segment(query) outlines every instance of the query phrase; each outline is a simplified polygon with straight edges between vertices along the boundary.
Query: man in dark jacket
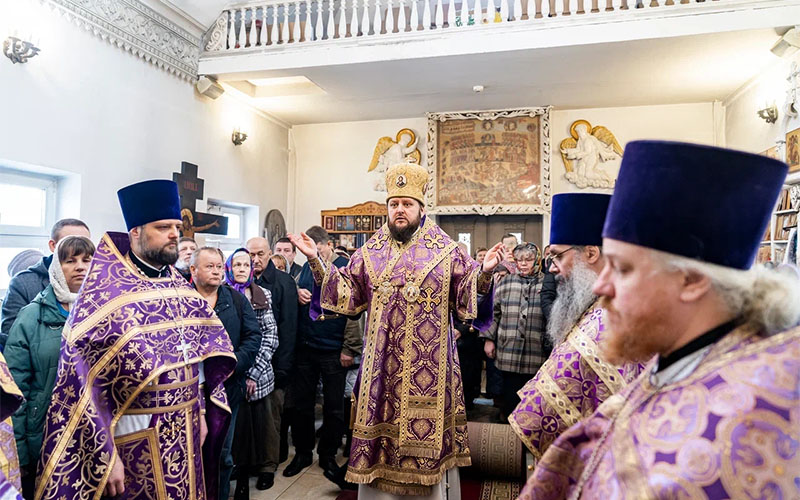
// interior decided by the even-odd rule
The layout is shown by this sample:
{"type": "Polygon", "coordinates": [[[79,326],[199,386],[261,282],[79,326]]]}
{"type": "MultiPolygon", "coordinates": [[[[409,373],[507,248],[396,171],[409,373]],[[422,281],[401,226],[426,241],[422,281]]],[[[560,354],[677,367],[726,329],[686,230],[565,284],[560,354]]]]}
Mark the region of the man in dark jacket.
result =
{"type": "MultiPolygon", "coordinates": [[[[296,413],[292,428],[292,437],[296,452],[295,457],[282,474],[288,477],[296,475],[312,463],[315,433],[314,424],[314,412],[317,385],[321,375],[323,387],[323,429],[317,449],[320,467],[326,470],[338,469],[335,458],[344,430],[344,415],[343,400],[347,368],[353,364],[354,357],[344,352],[343,345],[347,320],[346,316],[326,312],[316,321],[312,321],[309,315],[309,307],[314,280],[310,267],[306,262],[298,278],[300,307],[298,326],[298,343],[296,351],[296,374],[292,387],[296,413]]],[[[340,268],[347,265],[348,260],[335,254],[328,233],[321,226],[313,226],[305,233],[316,242],[320,257],[340,268]]]]}
{"type": "MultiPolygon", "coordinates": [[[[21,308],[32,302],[35,297],[49,285],[48,269],[53,255],[45,256],[37,264],[21,272],[12,278],[2,304],[2,324],[0,328],[0,353],[2,351],[11,328],[21,308]]],[[[91,237],[88,227],[83,221],[76,219],[62,219],[55,223],[51,230],[51,237],[48,244],[52,254],[59,240],[69,235],[77,235],[91,237]]]]}
{"type": "Polygon", "coordinates": [[[247,299],[240,293],[227,286],[222,286],[224,272],[223,255],[219,249],[210,247],[202,247],[192,254],[190,267],[194,286],[212,307],[222,323],[231,340],[237,360],[235,371],[225,383],[225,387],[232,415],[231,424],[222,449],[220,467],[220,483],[219,498],[227,499],[230,488],[230,481],[233,465],[231,450],[236,420],[239,406],[245,395],[245,376],[254,363],[261,341],[261,332],[255,312],[247,299]]]}
{"type": "MultiPolygon", "coordinates": [[[[272,358],[272,363],[275,380],[275,389],[270,393],[271,417],[264,425],[273,429],[282,438],[270,442],[269,454],[264,471],[274,474],[279,464],[286,459],[284,453],[288,453],[287,435],[288,425],[285,421],[285,404],[286,393],[294,365],[298,315],[298,296],[296,284],[289,274],[278,271],[270,259],[269,243],[265,238],[255,237],[247,241],[246,247],[252,258],[256,284],[270,291],[272,298],[272,307],[278,330],[279,345],[272,358]]],[[[268,482],[255,485],[260,491],[271,486],[268,482]]]]}
{"type": "MultiPolygon", "coordinates": [[[[552,258],[549,251],[550,244],[544,250],[542,260],[542,267],[543,279],[541,293],[541,305],[544,318],[545,329],[549,323],[551,310],[557,297],[557,285],[555,275],[549,270],[552,263],[552,258]]],[[[546,356],[549,356],[553,349],[552,342],[548,335],[543,338],[543,348],[546,356]]]]}

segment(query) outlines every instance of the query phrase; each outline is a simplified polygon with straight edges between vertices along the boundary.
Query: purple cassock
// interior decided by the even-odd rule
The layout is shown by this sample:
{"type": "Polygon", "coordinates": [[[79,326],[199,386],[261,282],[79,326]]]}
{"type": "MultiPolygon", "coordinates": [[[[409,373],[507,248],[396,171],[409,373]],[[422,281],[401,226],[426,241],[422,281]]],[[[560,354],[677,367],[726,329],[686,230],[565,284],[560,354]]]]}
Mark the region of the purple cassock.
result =
{"type": "Polygon", "coordinates": [[[648,373],[608,400],[590,417],[566,431],[547,449],[519,499],[548,500],[570,498],[597,499],[787,499],[800,497],[800,328],[768,337],[761,336],[748,326],[735,329],[712,346],[694,370],[686,378],[657,387],[652,384],[648,373]]]}
{"type": "Polygon", "coordinates": [[[557,437],[571,426],[592,414],[602,402],[621,390],[642,372],[644,366],[639,363],[628,363],[621,366],[616,366],[604,360],[599,346],[607,335],[603,310],[596,302],[588,309],[562,342],[554,348],[550,356],[537,373],[519,392],[521,402],[509,418],[510,424],[537,461],[557,437]]]}
{"type": "Polygon", "coordinates": [[[52,401],[46,421],[36,500],[100,500],[114,462],[121,459],[125,476],[125,492],[117,499],[216,499],[221,448],[231,417],[222,382],[233,372],[236,360],[229,337],[208,303],[170,267],[170,277],[149,279],[130,261],[128,234],[108,233],[102,238],[63,331],[62,350],[52,401]],[[203,446],[200,442],[200,419],[205,408],[208,433],[203,446]]]}
{"type": "Polygon", "coordinates": [[[474,324],[491,321],[491,275],[480,271],[480,265],[469,257],[437,225],[424,217],[421,227],[409,242],[401,244],[392,239],[386,224],[362,247],[355,252],[347,266],[341,269],[329,265],[324,269],[317,258],[309,262],[317,284],[312,301],[312,318],[321,312],[318,308],[352,316],[368,309],[368,323],[358,383],[353,392],[354,408],[353,436],[347,475],[347,481],[365,484],[395,495],[428,495],[449,468],[470,465],[462,382],[451,320],[452,312],[463,320],[478,319],[474,324]],[[479,302],[478,293],[485,294],[487,300],[479,302]]]}
{"type": "Polygon", "coordinates": [[[2,354],[0,352],[0,500],[23,500],[20,494],[21,488],[21,479],[15,439],[11,420],[11,416],[19,407],[23,400],[23,395],[15,383],[2,354]]]}

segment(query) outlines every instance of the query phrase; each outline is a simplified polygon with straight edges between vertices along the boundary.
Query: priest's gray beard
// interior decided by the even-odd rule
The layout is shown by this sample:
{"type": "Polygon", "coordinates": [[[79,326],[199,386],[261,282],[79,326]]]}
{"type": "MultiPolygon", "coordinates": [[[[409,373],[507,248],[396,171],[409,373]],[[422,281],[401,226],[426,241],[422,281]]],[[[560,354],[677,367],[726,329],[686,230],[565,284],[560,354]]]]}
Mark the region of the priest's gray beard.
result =
{"type": "Polygon", "coordinates": [[[598,275],[590,269],[582,259],[577,259],[568,279],[556,274],[557,286],[557,297],[552,307],[547,328],[547,334],[551,340],[554,347],[562,342],[584,313],[598,297],[591,292],[598,275]]]}

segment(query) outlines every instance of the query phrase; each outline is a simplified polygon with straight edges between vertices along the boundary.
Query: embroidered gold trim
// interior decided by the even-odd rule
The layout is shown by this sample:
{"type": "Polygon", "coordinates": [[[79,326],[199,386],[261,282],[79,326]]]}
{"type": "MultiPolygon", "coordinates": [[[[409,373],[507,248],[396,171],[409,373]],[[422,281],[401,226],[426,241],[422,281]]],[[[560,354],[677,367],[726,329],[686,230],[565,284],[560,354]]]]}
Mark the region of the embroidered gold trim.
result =
{"type": "Polygon", "coordinates": [[[313,276],[317,284],[323,283],[326,277],[330,274],[328,269],[319,256],[314,258],[308,259],[309,266],[313,276]]]}
{"type": "Polygon", "coordinates": [[[483,294],[487,293],[491,289],[493,274],[488,272],[485,272],[479,269],[478,273],[477,284],[477,292],[483,294]]]}
{"type": "MultiPolygon", "coordinates": [[[[91,392],[85,389],[74,408],[67,424],[59,437],[52,454],[42,470],[41,478],[51,476],[56,465],[61,459],[69,442],[70,437],[85,413],[87,405],[91,399],[91,392]]],[[[139,326],[132,328],[120,336],[97,363],[91,367],[86,377],[85,387],[91,387],[96,377],[106,366],[135,336],[164,328],[165,324],[172,323],[175,329],[178,325],[173,321],[167,321],[162,323],[139,326]]],[[[188,365],[182,361],[178,363],[165,365],[152,372],[129,397],[127,401],[119,409],[117,415],[113,417],[110,425],[109,434],[113,436],[117,422],[144,388],[163,373],[170,370],[188,365]]],[[[236,356],[231,352],[213,351],[203,356],[194,357],[189,360],[189,365],[202,362],[212,357],[229,357],[235,360],[236,356]]],[[[41,480],[37,484],[35,498],[41,498],[47,481],[41,480]]],[[[100,484],[104,486],[111,472],[110,468],[105,471],[100,484]]],[[[189,319],[184,320],[184,324],[193,325],[196,321],[201,322],[206,320],[197,320],[189,319]]],[[[211,398],[212,402],[225,409],[230,413],[230,408],[215,401],[211,398]]],[[[99,499],[104,488],[100,487],[96,493],[95,499],[99,499]]],[[[114,447],[114,456],[118,455],[114,447]]]]}
{"type": "MultiPolygon", "coordinates": [[[[609,389],[613,393],[617,393],[626,385],[624,380],[617,367],[602,359],[598,345],[593,341],[587,332],[584,331],[579,327],[584,325],[582,320],[574,329],[573,335],[570,335],[567,341],[580,353],[581,359],[585,361],[609,389]]],[[[598,329],[596,323],[590,326],[595,331],[598,329]]]]}
{"type": "MultiPolygon", "coordinates": [[[[172,384],[153,385],[146,387],[142,392],[155,392],[165,390],[177,389],[189,386],[194,384],[199,380],[199,376],[196,376],[191,379],[179,382],[171,383],[172,384]]],[[[199,384],[199,386],[202,390],[204,384],[199,384]]]]}
{"type": "MultiPolygon", "coordinates": [[[[127,292],[110,300],[86,318],[82,320],[77,329],[72,329],[71,325],[66,324],[62,332],[62,338],[65,338],[68,343],[74,344],[77,339],[95,327],[109,316],[112,311],[119,309],[127,304],[154,301],[160,301],[168,299],[177,299],[190,297],[197,298],[198,296],[196,291],[180,288],[166,288],[157,290],[150,290],[143,292],[127,292]]],[[[215,317],[205,319],[206,324],[214,326],[222,326],[221,322],[215,317]]]]}
{"type": "Polygon", "coordinates": [[[193,406],[198,400],[197,398],[179,404],[167,406],[150,408],[130,408],[124,413],[128,415],[161,414],[176,411],[184,410],[193,406]]]}
{"type": "Polygon", "coordinates": [[[389,466],[385,464],[376,464],[368,468],[356,470],[350,465],[346,474],[346,480],[353,483],[368,484],[377,479],[388,480],[403,484],[432,486],[440,482],[446,470],[456,467],[468,467],[472,463],[468,452],[452,454],[442,460],[439,468],[430,470],[413,469],[389,466]]]}
{"type": "MultiPolygon", "coordinates": [[[[160,451],[158,444],[157,434],[155,428],[148,428],[115,438],[115,446],[124,444],[142,439],[146,439],[150,447],[154,479],[158,489],[157,500],[167,500],[166,486],[163,474],[163,470],[160,451]]],[[[103,482],[97,490],[103,491],[106,488],[103,482]]],[[[115,460],[120,460],[119,454],[115,454],[115,460]]],[[[109,468],[113,467],[113,464],[109,468]]]]}

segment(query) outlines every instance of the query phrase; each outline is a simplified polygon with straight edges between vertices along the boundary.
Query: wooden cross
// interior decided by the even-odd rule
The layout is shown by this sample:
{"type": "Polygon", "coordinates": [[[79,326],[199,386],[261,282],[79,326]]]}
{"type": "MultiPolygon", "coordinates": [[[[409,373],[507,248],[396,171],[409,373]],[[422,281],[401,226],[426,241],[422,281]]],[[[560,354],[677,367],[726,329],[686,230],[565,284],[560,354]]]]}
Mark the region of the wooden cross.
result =
{"type": "Polygon", "coordinates": [[[434,291],[430,288],[425,288],[422,295],[418,298],[419,302],[423,304],[423,309],[429,313],[433,311],[434,305],[437,306],[441,304],[441,298],[433,295],[434,291]]]}
{"type": "Polygon", "coordinates": [[[181,216],[183,223],[182,236],[193,237],[195,233],[204,233],[224,235],[228,234],[227,217],[220,215],[196,212],[196,201],[203,199],[204,181],[197,176],[198,169],[197,165],[186,162],[181,162],[181,173],[173,172],[173,181],[177,183],[181,202],[181,216]]]}
{"type": "Polygon", "coordinates": [[[177,347],[176,351],[182,351],[185,364],[189,365],[189,359],[188,352],[191,347],[191,345],[186,343],[182,336],[181,339],[181,344],[177,347]]]}

